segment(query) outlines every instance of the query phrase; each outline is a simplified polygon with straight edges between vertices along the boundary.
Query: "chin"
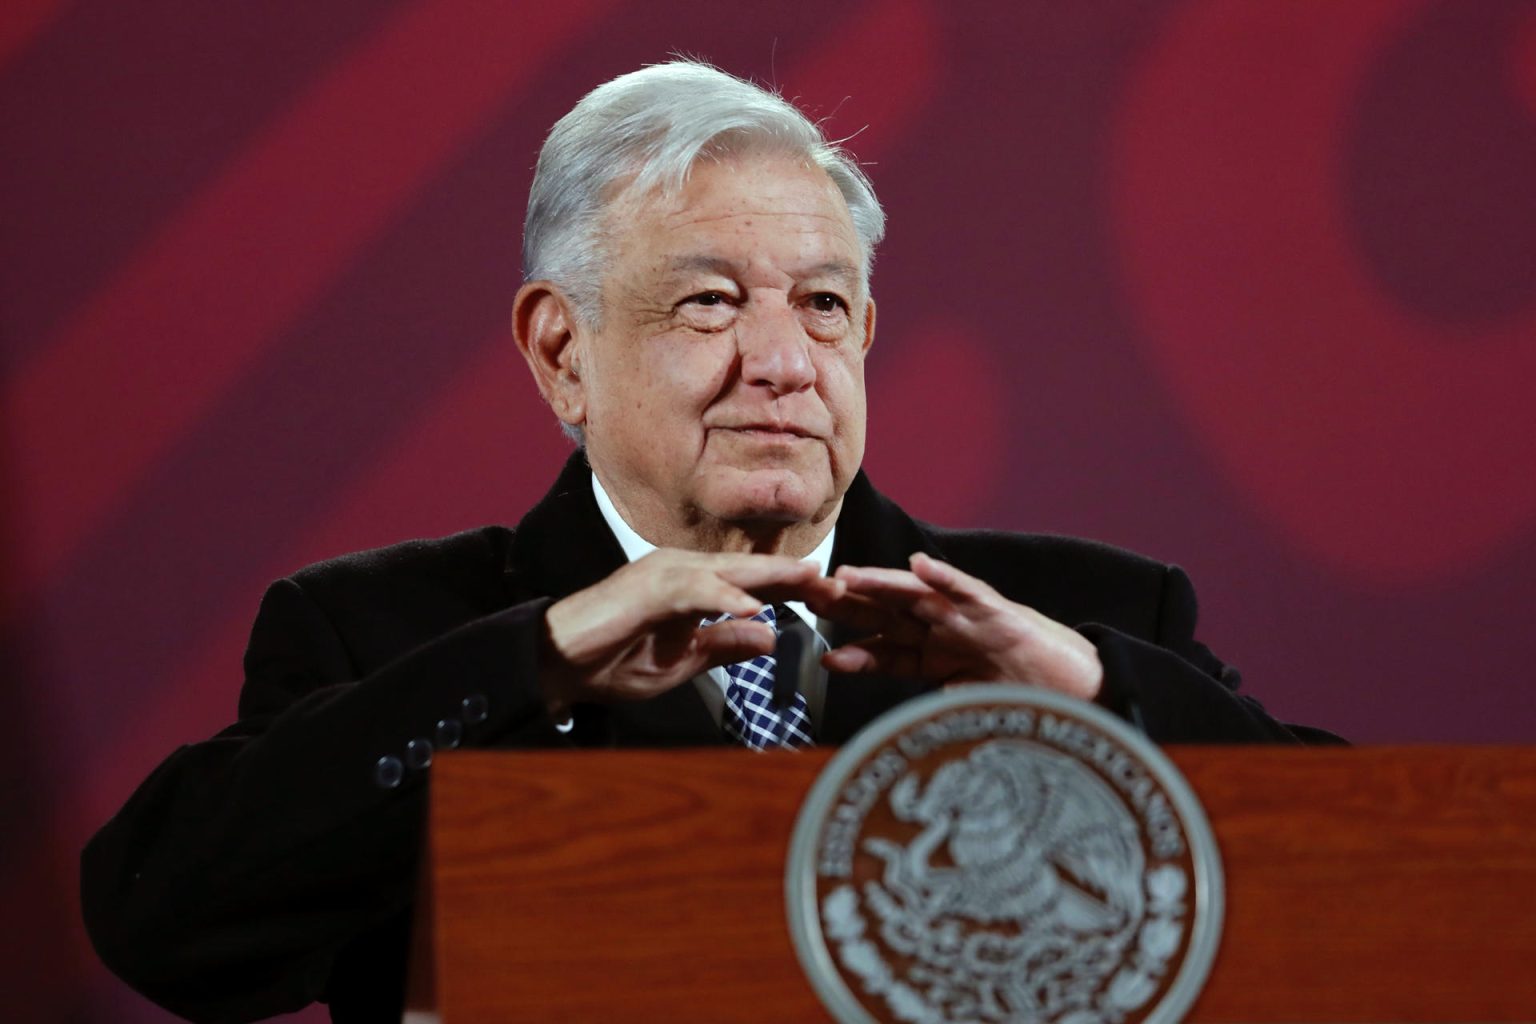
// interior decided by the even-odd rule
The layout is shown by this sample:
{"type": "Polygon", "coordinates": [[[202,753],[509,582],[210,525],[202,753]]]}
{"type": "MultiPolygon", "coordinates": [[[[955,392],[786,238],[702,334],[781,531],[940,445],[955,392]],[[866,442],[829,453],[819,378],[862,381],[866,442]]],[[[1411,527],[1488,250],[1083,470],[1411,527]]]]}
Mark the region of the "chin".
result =
{"type": "Polygon", "coordinates": [[[759,521],[790,523],[811,521],[836,501],[829,479],[809,480],[800,474],[784,470],[759,470],[729,474],[733,479],[716,480],[705,492],[701,504],[713,517],[730,522],[759,521]]]}

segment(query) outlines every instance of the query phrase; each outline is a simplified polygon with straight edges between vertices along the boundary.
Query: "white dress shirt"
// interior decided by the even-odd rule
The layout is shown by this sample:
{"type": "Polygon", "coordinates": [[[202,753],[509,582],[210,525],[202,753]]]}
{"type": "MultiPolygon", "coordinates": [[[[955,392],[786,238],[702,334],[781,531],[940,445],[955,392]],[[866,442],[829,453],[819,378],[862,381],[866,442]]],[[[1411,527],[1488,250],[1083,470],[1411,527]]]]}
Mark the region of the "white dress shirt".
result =
{"type": "MultiPolygon", "coordinates": [[[[640,536],[622,517],[594,472],[591,478],[594,493],[599,509],[629,561],[633,562],[656,550],[657,546],[640,536]]],[[[716,667],[696,677],[693,682],[717,723],[722,722],[725,696],[730,680],[724,667],[716,667]]],[[[824,707],[827,673],[819,664],[799,681],[807,703],[807,712],[814,730],[824,707]]],[[[805,560],[815,563],[822,577],[828,573],[836,526],[805,560]]],[[[817,637],[819,649],[824,652],[828,646],[819,621],[802,602],[786,601],[786,605],[811,626],[817,637]]]]}

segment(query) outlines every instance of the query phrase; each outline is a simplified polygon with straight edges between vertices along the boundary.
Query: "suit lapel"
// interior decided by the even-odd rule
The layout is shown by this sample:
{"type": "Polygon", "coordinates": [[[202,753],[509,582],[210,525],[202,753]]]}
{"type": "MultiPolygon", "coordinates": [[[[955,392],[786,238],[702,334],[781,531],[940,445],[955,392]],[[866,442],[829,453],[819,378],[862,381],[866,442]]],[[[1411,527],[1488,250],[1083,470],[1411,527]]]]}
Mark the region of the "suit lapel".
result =
{"type": "MultiPolygon", "coordinates": [[[[544,596],[558,599],[598,583],[626,564],[626,557],[597,506],[583,450],[572,454],[550,491],[517,525],[508,549],[502,577],[511,604],[544,596]]],[[[603,705],[578,705],[572,739],[582,746],[686,746],[728,742],[692,683],[687,681],[649,701],[603,705]]]]}
{"type": "MultiPolygon", "coordinates": [[[[861,470],[849,488],[838,521],[831,567],[842,565],[907,568],[911,554],[921,551],[940,558],[941,554],[917,524],[898,507],[876,491],[861,470]]],[[[904,701],[934,688],[926,681],[882,676],[833,674],[829,676],[823,720],[818,730],[818,742],[831,745],[842,744],[870,721],[904,701]]],[[[835,624],[828,641],[835,647],[859,637],[835,624]]]]}

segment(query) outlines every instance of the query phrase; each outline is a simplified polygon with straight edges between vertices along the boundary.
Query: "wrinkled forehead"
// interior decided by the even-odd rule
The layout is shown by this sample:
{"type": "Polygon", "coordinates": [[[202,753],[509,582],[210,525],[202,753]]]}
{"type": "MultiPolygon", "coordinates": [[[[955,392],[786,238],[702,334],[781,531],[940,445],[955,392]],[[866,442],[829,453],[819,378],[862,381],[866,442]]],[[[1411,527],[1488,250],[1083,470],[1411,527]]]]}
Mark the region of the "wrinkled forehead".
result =
{"type": "MultiPolygon", "coordinates": [[[[779,154],[732,155],[698,160],[679,187],[647,186],[631,175],[606,207],[602,241],[610,257],[618,259],[644,254],[650,260],[725,255],[708,251],[714,246],[726,249],[743,246],[771,248],[778,257],[799,250],[812,263],[844,262],[863,275],[863,252],[845,199],[827,172],[807,159],[779,154]]],[[[749,251],[735,253],[741,259],[755,254],[749,251]]]]}

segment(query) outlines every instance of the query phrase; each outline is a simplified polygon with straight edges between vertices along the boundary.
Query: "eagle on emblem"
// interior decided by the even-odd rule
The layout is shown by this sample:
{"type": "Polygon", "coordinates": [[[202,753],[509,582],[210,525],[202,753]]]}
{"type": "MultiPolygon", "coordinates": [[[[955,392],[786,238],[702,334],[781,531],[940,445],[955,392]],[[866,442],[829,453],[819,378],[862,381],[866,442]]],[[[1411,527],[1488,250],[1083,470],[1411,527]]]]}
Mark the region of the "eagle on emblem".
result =
{"type": "Polygon", "coordinates": [[[976,746],[965,759],[944,763],[924,785],[914,771],[892,786],[888,803],[897,820],[917,826],[916,834],[903,844],[884,837],[867,837],[863,848],[884,863],[880,879],[865,884],[865,900],[881,921],[881,939],[913,960],[910,978],[939,1003],[965,1003],[979,1020],[1004,1020],[1020,1014],[1046,1020],[1087,1004],[1134,938],[1145,912],[1144,855],[1135,819],[1108,784],[1081,762],[1027,741],[997,740],[976,746]]]}

